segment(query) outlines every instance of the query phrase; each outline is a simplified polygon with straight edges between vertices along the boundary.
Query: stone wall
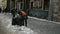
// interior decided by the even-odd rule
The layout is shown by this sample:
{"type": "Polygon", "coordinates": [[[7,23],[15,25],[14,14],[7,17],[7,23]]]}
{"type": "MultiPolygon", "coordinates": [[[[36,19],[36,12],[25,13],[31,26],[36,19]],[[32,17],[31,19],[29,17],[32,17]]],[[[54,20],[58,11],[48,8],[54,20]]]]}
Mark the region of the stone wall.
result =
{"type": "MultiPolygon", "coordinates": [[[[60,7],[59,9],[60,4],[59,0],[52,0],[52,4],[53,16],[53,21],[60,21],[60,7]]],[[[35,0],[31,0],[30,2],[34,1],[35,0]]],[[[11,1],[11,5],[13,5],[12,3],[11,1]]],[[[14,6],[12,6],[12,7],[13,7],[14,6]]]]}
{"type": "Polygon", "coordinates": [[[59,6],[59,0],[52,0],[53,2],[52,6],[53,4],[53,21],[58,21],[59,23],[60,19],[60,15],[59,6]]]}

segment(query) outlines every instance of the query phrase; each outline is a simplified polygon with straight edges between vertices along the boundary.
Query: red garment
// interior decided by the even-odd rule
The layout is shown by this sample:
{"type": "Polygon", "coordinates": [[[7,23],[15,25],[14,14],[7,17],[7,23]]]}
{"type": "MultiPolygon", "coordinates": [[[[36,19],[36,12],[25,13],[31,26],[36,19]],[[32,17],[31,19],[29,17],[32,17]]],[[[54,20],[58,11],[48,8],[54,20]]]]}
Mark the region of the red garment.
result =
{"type": "Polygon", "coordinates": [[[26,16],[26,12],[23,11],[21,12],[23,17],[26,16]]]}

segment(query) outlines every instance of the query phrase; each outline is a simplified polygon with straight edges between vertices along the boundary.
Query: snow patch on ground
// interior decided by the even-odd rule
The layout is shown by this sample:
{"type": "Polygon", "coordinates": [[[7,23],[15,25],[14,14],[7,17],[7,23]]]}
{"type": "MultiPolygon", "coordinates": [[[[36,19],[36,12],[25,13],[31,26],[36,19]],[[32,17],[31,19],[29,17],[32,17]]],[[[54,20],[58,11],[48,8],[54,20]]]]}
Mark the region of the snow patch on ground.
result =
{"type": "MultiPolygon", "coordinates": [[[[1,21],[0,19],[1,24],[0,22],[1,25],[0,26],[2,26],[6,28],[10,33],[11,34],[38,34],[29,28],[24,26],[20,26],[14,25],[16,26],[11,25],[12,20],[13,19],[9,17],[4,15],[5,16],[0,16],[1,18],[0,17],[1,21]]],[[[9,34],[9,33],[8,32],[8,34],[9,34]]]]}

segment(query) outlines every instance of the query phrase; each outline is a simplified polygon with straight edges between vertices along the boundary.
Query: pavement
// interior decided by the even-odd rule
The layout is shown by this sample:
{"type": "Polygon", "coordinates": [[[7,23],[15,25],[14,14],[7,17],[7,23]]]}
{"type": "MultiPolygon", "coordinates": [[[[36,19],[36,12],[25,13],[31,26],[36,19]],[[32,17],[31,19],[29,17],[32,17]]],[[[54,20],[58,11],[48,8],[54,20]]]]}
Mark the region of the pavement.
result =
{"type": "Polygon", "coordinates": [[[23,26],[12,25],[12,15],[10,14],[0,14],[0,34],[37,34],[37,32],[35,32],[31,29],[27,27],[23,26]]]}
{"type": "MultiPolygon", "coordinates": [[[[60,22],[49,21],[44,19],[35,18],[35,17],[29,17],[27,22],[29,23],[27,25],[29,25],[27,27],[34,31],[34,32],[37,32],[38,34],[60,34],[60,22]]],[[[11,34],[10,32],[8,32],[8,30],[6,29],[4,24],[6,24],[6,23],[1,23],[3,17],[3,20],[5,21],[4,19],[9,18],[7,19],[9,21],[9,19],[11,19],[12,17],[11,17],[13,15],[7,14],[5,18],[3,14],[0,14],[0,34],[7,34],[10,33],[11,34]],[[8,16],[10,16],[8,17],[8,16]],[[3,25],[3,26],[2,26],[3,25]],[[8,33],[7,33],[8,32],[8,33]]],[[[7,25],[6,25],[7,26],[7,25]]]]}
{"type": "Polygon", "coordinates": [[[37,34],[60,34],[60,22],[49,21],[44,19],[41,19],[33,17],[29,17],[28,22],[28,27],[37,32],[39,33],[37,34]]]}

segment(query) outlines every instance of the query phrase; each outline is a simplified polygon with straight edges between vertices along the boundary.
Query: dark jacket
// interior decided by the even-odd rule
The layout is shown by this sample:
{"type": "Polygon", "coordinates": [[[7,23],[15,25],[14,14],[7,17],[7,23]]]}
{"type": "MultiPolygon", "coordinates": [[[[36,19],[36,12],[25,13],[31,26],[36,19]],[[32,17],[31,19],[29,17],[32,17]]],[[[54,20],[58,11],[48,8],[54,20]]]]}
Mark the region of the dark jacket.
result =
{"type": "Polygon", "coordinates": [[[13,20],[15,21],[11,24],[16,25],[23,26],[24,24],[24,18],[20,15],[18,16],[16,16],[13,20]]]}
{"type": "Polygon", "coordinates": [[[11,12],[13,16],[14,18],[17,13],[17,10],[13,9],[12,8],[11,12]]]}

